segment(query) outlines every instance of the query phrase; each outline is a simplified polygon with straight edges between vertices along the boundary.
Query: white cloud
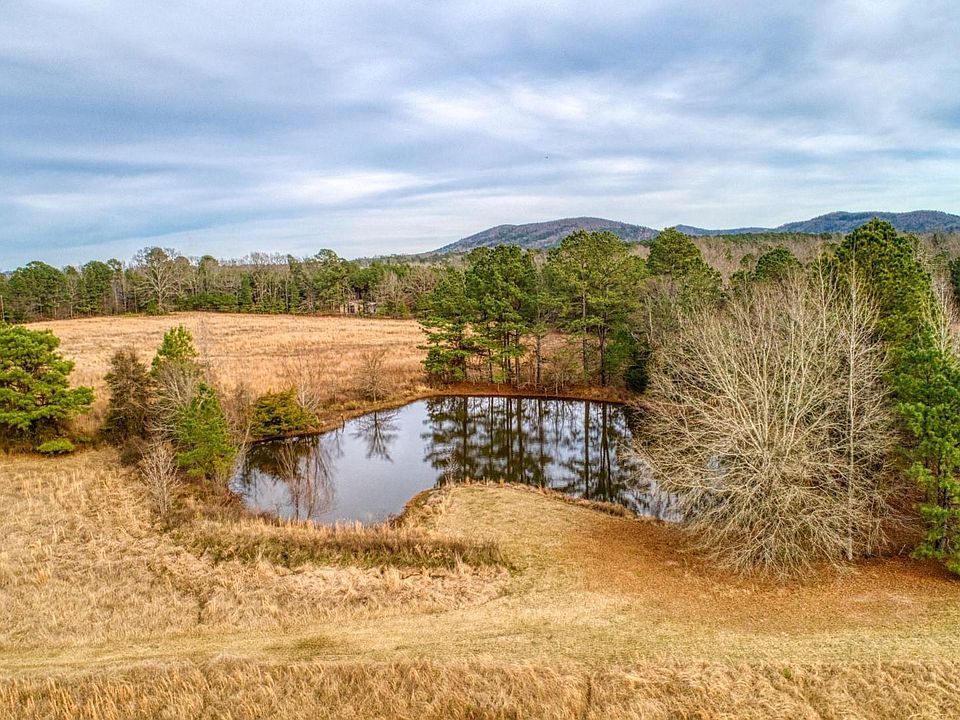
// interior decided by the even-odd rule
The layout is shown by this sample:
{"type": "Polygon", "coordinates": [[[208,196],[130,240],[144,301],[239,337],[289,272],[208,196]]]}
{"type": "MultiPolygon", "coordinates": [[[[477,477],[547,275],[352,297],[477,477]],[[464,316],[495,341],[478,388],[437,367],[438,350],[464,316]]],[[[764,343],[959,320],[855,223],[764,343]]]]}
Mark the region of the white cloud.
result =
{"type": "Polygon", "coordinates": [[[306,251],[325,245],[347,254],[428,249],[491,225],[585,214],[660,226],[682,222],[705,226],[770,225],[832,210],[937,208],[956,212],[960,170],[960,104],[952,78],[960,76],[960,6],[951,0],[925,2],[837,0],[791,5],[748,0],[719,5],[688,0],[627,3],[455,2],[424,6],[380,1],[245,5],[223,0],[142,5],[62,0],[0,6],[0,268],[37,258],[74,263],[106,254],[129,255],[155,237],[193,252],[306,251]]]}

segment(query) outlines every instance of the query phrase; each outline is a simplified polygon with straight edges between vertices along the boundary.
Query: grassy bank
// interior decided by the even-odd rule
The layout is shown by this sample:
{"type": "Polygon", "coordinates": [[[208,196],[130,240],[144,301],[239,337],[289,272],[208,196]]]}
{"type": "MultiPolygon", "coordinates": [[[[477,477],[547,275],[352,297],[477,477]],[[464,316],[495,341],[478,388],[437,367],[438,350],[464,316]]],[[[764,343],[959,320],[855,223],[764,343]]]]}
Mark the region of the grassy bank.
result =
{"type": "MultiPolygon", "coordinates": [[[[409,535],[496,549],[508,566],[457,564],[330,561],[323,553],[289,562],[239,544],[228,557],[198,551],[154,523],[144,493],[108,450],[61,459],[0,458],[3,548],[0,565],[0,717],[172,717],[199,713],[240,717],[710,717],[709,708],[734,708],[733,717],[854,717],[951,716],[958,700],[955,657],[960,657],[960,586],[935,565],[899,558],[876,559],[812,581],[779,584],[734,577],[705,568],[670,525],[618,517],[531,490],[493,485],[455,487],[435,495],[407,518],[409,535]]],[[[222,542],[241,533],[267,543],[299,547],[300,527],[268,526],[252,519],[203,526],[222,542]]]]}

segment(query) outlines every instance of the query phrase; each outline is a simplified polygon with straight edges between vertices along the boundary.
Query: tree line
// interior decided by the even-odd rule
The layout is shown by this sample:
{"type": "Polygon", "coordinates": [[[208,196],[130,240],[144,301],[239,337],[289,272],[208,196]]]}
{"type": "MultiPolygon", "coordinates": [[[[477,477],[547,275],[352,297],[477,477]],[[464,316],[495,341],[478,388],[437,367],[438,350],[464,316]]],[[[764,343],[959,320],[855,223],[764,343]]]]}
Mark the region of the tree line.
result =
{"type": "Polygon", "coordinates": [[[646,325],[682,305],[692,305],[721,295],[721,275],[708,265],[690,238],[670,228],[651,241],[647,260],[638,255],[638,246],[625,242],[611,232],[576,231],[546,253],[507,246],[475,249],[459,265],[443,268],[433,291],[424,298],[421,320],[427,335],[425,367],[429,375],[444,382],[475,380],[538,387],[575,383],[608,385],[621,382],[634,391],[643,390],[649,346],[646,325]]]}
{"type": "Polygon", "coordinates": [[[431,265],[401,259],[364,262],[344,260],[331,250],[323,250],[310,257],[256,253],[236,261],[220,261],[209,255],[192,260],[172,249],[153,247],[140,251],[129,264],[113,258],[60,269],[39,261],[30,262],[8,274],[0,274],[0,321],[17,322],[132,313],[163,313],[175,310],[274,313],[377,313],[397,317],[408,316],[415,312],[419,299],[434,286],[435,270],[431,265]]]}

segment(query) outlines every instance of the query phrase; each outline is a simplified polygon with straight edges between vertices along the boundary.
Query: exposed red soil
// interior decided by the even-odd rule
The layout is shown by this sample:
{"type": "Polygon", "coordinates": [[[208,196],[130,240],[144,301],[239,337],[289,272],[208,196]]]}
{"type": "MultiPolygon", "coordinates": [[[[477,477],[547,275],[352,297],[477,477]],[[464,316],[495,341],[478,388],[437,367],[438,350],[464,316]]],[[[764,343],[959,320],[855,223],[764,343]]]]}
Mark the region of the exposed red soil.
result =
{"type": "Polygon", "coordinates": [[[960,578],[950,575],[937,563],[896,556],[868,559],[837,570],[827,567],[813,579],[787,581],[743,576],[717,570],[691,550],[681,528],[661,522],[625,519],[597,514],[591,522],[580,523],[569,539],[571,556],[579,558],[583,581],[588,589],[609,592],[612,588],[630,600],[675,619],[686,615],[694,624],[721,620],[725,626],[754,631],[807,632],[863,625],[892,627],[923,616],[960,609],[960,578]]]}

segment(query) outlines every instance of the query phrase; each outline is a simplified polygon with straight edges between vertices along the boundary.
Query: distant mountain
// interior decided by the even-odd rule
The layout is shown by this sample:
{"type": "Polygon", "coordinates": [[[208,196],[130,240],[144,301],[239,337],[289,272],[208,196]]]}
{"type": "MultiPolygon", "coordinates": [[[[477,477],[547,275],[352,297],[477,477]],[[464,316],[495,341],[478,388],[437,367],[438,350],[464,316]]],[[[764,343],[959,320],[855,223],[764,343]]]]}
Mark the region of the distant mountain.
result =
{"type": "MultiPolygon", "coordinates": [[[[875,217],[891,223],[898,231],[911,233],[946,232],[960,232],[960,216],[939,211],[920,210],[902,213],[880,212],[833,212],[807,220],[786,223],[774,228],[746,227],[727,229],[707,229],[686,225],[676,225],[677,229],[686,234],[696,236],[738,235],[772,233],[819,234],[846,234],[875,217]]],[[[508,244],[532,249],[552,247],[577,229],[590,231],[607,230],[627,241],[638,242],[652,239],[660,232],[649,227],[590,217],[581,217],[517,225],[498,225],[439,248],[435,253],[452,253],[467,252],[476,248],[508,244]]]]}
{"type": "Polygon", "coordinates": [[[687,235],[694,236],[740,235],[741,234],[754,234],[771,232],[769,228],[755,227],[749,227],[717,230],[713,229],[707,229],[686,225],[676,225],[676,229],[687,235]]]}
{"type": "Polygon", "coordinates": [[[684,233],[701,236],[730,235],[777,232],[818,234],[823,233],[848,233],[875,217],[888,222],[901,232],[924,233],[937,231],[950,232],[960,232],[960,216],[939,211],[919,210],[902,213],[880,212],[833,212],[807,220],[786,223],[774,228],[738,228],[722,230],[710,230],[687,226],[676,226],[684,233]]]}
{"type": "Polygon", "coordinates": [[[657,235],[658,231],[648,227],[591,217],[561,219],[545,222],[516,225],[499,225],[459,240],[438,249],[436,253],[452,253],[467,252],[479,247],[491,247],[504,244],[515,245],[525,248],[547,248],[555,245],[576,230],[598,231],[603,230],[612,232],[624,240],[634,242],[651,239],[657,235]]]}
{"type": "Polygon", "coordinates": [[[960,231],[960,216],[938,211],[920,210],[902,213],[872,212],[851,213],[847,212],[834,212],[805,221],[784,224],[778,227],[777,231],[788,232],[825,233],[844,233],[849,232],[875,217],[888,222],[901,232],[923,233],[937,231],[956,232],[960,231]]]}

